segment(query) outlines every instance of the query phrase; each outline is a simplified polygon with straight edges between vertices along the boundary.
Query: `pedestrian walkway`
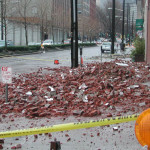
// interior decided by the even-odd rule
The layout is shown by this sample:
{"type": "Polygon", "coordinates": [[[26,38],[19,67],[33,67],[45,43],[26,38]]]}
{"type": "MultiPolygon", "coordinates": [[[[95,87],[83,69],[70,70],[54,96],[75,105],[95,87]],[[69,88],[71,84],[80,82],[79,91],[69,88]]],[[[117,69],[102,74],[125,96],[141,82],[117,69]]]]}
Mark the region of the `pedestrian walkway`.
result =
{"type": "Polygon", "coordinates": [[[134,48],[131,46],[126,46],[124,51],[123,52],[120,48],[116,50],[117,51],[113,54],[111,54],[105,53],[107,54],[102,54],[102,57],[105,58],[110,58],[114,59],[119,58],[130,58],[131,52],[132,52],[134,48]]]}

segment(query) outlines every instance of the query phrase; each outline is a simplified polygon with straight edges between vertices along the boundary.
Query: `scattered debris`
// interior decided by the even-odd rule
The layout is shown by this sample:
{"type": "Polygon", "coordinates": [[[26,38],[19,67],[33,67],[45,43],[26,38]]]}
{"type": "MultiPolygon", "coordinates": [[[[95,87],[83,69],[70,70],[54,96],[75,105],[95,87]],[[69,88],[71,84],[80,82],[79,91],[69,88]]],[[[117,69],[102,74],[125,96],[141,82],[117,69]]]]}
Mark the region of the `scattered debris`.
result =
{"type": "Polygon", "coordinates": [[[141,107],[146,105],[146,103],[144,102],[140,103],[139,104],[140,108],[141,107]]]}
{"type": "Polygon", "coordinates": [[[119,66],[123,66],[126,67],[130,65],[122,63],[121,63],[115,63],[119,66]]]}
{"type": "MultiPolygon", "coordinates": [[[[87,117],[91,117],[100,115],[104,115],[108,117],[117,116],[122,115],[127,112],[137,113],[150,107],[150,91],[147,85],[142,84],[150,81],[150,76],[149,70],[146,63],[139,63],[127,62],[119,60],[110,62],[105,62],[100,65],[99,63],[88,64],[82,68],[70,69],[69,67],[51,68],[40,68],[37,72],[22,74],[12,79],[12,83],[13,84],[9,85],[8,92],[9,93],[8,98],[9,104],[5,104],[5,93],[4,84],[0,82],[0,115],[1,113],[3,118],[7,113],[12,113],[14,112],[31,119],[37,117],[44,117],[72,115],[77,115],[87,117]],[[44,74],[41,72],[46,72],[44,74]]],[[[9,119],[13,121],[13,118],[9,119]]]]}
{"type": "Polygon", "coordinates": [[[113,127],[113,131],[118,131],[118,127],[113,127]]]}
{"type": "Polygon", "coordinates": [[[30,92],[29,90],[26,94],[26,95],[31,96],[32,94],[31,90],[30,92]]]}

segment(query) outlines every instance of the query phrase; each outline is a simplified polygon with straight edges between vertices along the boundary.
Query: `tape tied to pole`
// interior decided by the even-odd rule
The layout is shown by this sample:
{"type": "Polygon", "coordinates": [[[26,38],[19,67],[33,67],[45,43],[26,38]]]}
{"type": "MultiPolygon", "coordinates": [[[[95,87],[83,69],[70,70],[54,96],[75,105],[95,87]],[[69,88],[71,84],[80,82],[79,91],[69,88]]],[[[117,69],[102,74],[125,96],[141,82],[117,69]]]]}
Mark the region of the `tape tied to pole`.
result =
{"type": "Polygon", "coordinates": [[[31,135],[38,134],[47,133],[58,132],[62,131],[78,129],[89,128],[93,127],[109,125],[114,124],[122,123],[131,121],[135,121],[139,115],[138,114],[134,114],[136,115],[133,115],[117,117],[103,119],[91,121],[82,122],[70,123],[65,124],[53,125],[48,127],[34,128],[20,130],[8,131],[4,132],[0,132],[0,138],[16,137],[21,136],[31,135]]]}

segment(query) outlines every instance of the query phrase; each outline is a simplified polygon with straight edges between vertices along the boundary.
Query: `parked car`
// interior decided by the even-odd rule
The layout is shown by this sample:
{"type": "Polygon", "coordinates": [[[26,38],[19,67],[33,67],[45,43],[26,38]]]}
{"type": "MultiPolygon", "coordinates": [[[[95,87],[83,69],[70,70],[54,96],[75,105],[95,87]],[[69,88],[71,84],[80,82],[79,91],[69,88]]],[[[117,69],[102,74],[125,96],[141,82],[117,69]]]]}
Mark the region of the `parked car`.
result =
{"type": "Polygon", "coordinates": [[[71,40],[64,40],[64,44],[70,44],[71,42],[71,40]]]}
{"type": "Polygon", "coordinates": [[[78,43],[82,43],[82,41],[80,40],[78,40],[78,43]]]}
{"type": "Polygon", "coordinates": [[[40,47],[41,43],[42,42],[37,42],[39,43],[35,43],[35,45],[39,45],[40,47]]]}
{"type": "Polygon", "coordinates": [[[14,42],[10,40],[7,41],[7,46],[14,46],[14,42]]]}
{"type": "Polygon", "coordinates": [[[101,40],[97,40],[96,43],[97,44],[102,44],[102,41],[101,40]]]}
{"type": "Polygon", "coordinates": [[[29,41],[28,46],[36,45],[36,43],[34,42],[30,42],[29,41]]]}
{"type": "Polygon", "coordinates": [[[105,51],[110,52],[111,52],[111,42],[103,42],[101,48],[101,52],[104,53],[105,51]]]}
{"type": "Polygon", "coordinates": [[[53,40],[49,39],[48,39],[44,41],[43,44],[44,45],[53,45],[54,44],[53,40]]]}
{"type": "MultiPolygon", "coordinates": [[[[7,46],[14,46],[14,45],[13,41],[9,40],[7,42],[7,46]]],[[[0,40],[0,47],[4,47],[5,45],[5,40],[0,40]]]]}
{"type": "Polygon", "coordinates": [[[0,40],[0,47],[4,47],[5,45],[5,41],[4,40],[0,40]]]}

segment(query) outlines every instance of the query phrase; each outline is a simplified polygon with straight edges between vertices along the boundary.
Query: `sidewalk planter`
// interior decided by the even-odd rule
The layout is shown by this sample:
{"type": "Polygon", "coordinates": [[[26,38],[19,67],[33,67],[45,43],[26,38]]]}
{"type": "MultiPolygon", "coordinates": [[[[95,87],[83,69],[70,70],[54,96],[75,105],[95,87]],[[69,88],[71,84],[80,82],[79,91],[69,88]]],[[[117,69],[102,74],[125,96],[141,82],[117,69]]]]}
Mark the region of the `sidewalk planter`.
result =
{"type": "Polygon", "coordinates": [[[144,62],[145,60],[144,61],[145,56],[143,55],[136,55],[132,58],[133,62],[144,62]]]}
{"type": "Polygon", "coordinates": [[[141,38],[137,37],[134,43],[135,48],[136,49],[132,51],[131,56],[132,60],[135,62],[144,62],[145,60],[144,61],[145,57],[145,42],[143,38],[141,38]]]}

